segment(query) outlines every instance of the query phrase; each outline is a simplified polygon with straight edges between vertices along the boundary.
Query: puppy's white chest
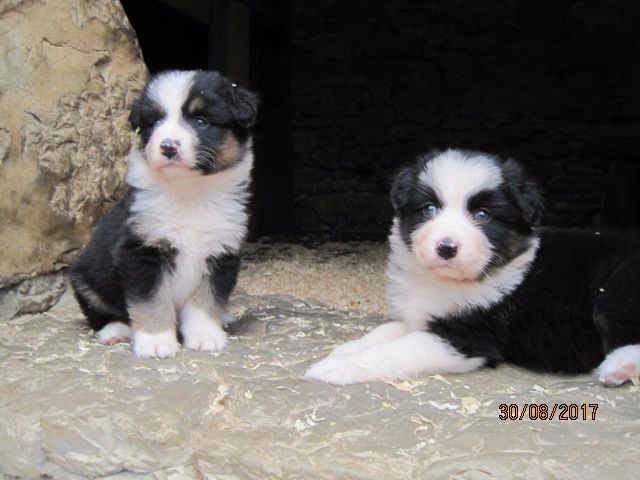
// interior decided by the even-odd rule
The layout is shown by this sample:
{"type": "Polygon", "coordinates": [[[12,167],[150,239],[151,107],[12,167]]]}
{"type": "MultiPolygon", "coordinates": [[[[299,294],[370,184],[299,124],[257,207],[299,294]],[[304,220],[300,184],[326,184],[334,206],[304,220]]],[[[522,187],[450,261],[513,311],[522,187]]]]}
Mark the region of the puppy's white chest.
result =
{"type": "Polygon", "coordinates": [[[175,267],[168,279],[175,306],[181,306],[192,294],[204,280],[208,273],[206,260],[206,256],[198,252],[193,252],[188,250],[178,251],[175,260],[175,267]]]}
{"type": "Polygon", "coordinates": [[[246,215],[241,197],[236,200],[219,198],[215,195],[179,202],[165,195],[144,196],[135,204],[133,228],[146,243],[167,242],[174,248],[181,252],[185,252],[192,256],[204,258],[220,253],[226,249],[237,249],[242,241],[246,228],[246,215]]]}
{"type": "Polygon", "coordinates": [[[132,228],[148,245],[161,244],[169,244],[176,252],[173,271],[164,279],[168,282],[175,303],[178,307],[191,295],[208,274],[207,257],[217,256],[227,251],[238,251],[246,231],[246,218],[242,198],[226,198],[222,201],[214,195],[206,198],[195,198],[190,201],[180,202],[162,195],[143,195],[138,198],[133,208],[132,228]]]}

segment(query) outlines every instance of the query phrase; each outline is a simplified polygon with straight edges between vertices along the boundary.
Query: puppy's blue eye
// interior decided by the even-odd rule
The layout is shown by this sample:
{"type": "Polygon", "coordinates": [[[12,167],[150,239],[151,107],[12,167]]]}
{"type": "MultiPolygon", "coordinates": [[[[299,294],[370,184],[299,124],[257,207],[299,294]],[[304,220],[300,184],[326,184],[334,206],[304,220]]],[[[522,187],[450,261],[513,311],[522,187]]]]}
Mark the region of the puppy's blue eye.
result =
{"type": "Polygon", "coordinates": [[[480,223],[486,223],[490,221],[492,217],[490,213],[485,209],[477,209],[479,210],[475,210],[472,214],[472,219],[477,222],[480,223]]]}
{"type": "Polygon", "coordinates": [[[425,218],[430,218],[437,214],[438,210],[438,208],[436,204],[433,203],[429,203],[424,206],[422,211],[425,218]]]}
{"type": "Polygon", "coordinates": [[[209,122],[206,118],[202,117],[197,117],[194,119],[195,125],[199,128],[204,128],[208,127],[210,123],[209,122]]]}

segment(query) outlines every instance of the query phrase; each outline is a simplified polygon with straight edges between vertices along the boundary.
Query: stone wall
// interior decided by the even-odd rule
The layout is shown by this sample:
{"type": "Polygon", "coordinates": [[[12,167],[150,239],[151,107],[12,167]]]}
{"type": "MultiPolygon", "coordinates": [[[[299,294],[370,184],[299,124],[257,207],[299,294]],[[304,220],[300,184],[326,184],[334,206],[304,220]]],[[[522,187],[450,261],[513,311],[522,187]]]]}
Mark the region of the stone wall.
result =
{"type": "MultiPolygon", "coordinates": [[[[128,121],[128,107],[143,86],[147,74],[135,35],[118,1],[64,0],[13,0],[0,3],[0,290],[23,280],[62,269],[86,240],[97,219],[122,190],[126,155],[132,138],[128,121]]],[[[43,292],[43,286],[29,283],[21,286],[16,293],[43,292]]],[[[53,279],[53,289],[59,291],[59,280],[53,279]]],[[[38,308],[26,305],[27,312],[38,308]]]]}
{"type": "Polygon", "coordinates": [[[387,198],[390,177],[397,168],[430,147],[458,146],[511,155],[523,161],[542,183],[547,193],[547,223],[569,225],[638,225],[639,214],[640,104],[640,4],[620,0],[604,3],[594,0],[561,0],[552,4],[532,1],[504,2],[479,2],[472,0],[371,2],[367,1],[301,0],[292,3],[291,23],[292,59],[292,106],[293,140],[296,165],[296,222],[302,230],[386,233],[390,213],[387,198]]]}

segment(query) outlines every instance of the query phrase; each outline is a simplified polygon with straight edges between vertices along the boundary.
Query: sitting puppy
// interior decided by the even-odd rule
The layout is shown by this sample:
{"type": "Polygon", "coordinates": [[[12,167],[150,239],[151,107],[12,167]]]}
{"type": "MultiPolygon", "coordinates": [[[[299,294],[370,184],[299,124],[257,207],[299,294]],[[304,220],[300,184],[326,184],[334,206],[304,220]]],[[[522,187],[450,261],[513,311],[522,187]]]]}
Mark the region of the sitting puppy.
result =
{"type": "Polygon", "coordinates": [[[247,229],[246,207],[253,159],[250,127],[254,124],[258,101],[256,95],[235,85],[216,72],[192,71],[169,71],[151,78],[139,99],[134,103],[130,116],[131,125],[139,135],[139,141],[130,151],[127,177],[128,189],[123,199],[99,223],[89,244],[71,270],[70,277],[77,299],[92,328],[96,330],[98,339],[109,345],[132,337],[134,354],[139,357],[174,357],[178,348],[176,328],[179,322],[184,347],[195,350],[214,351],[224,348],[227,340],[222,328],[228,299],[235,285],[240,263],[238,254],[247,229]]]}
{"type": "Polygon", "coordinates": [[[308,371],[306,377],[340,385],[371,381],[406,380],[419,374],[458,373],[506,362],[537,370],[571,373],[587,372],[599,365],[599,379],[608,386],[620,385],[640,373],[640,237],[630,234],[538,228],[542,213],[542,201],[534,185],[526,181],[518,164],[480,153],[451,150],[424,156],[412,167],[400,172],[390,193],[395,215],[390,240],[391,251],[388,269],[388,296],[393,317],[400,320],[382,325],[360,339],[342,345],[308,371]]]}

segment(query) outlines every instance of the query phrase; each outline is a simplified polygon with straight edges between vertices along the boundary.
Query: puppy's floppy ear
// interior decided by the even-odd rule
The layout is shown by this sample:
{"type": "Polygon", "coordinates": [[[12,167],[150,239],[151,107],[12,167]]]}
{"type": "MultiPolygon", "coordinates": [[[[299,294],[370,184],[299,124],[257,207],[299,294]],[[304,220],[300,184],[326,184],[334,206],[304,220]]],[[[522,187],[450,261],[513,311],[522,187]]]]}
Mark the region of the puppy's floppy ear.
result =
{"type": "Polygon", "coordinates": [[[525,175],[521,166],[515,161],[511,159],[507,159],[502,166],[502,171],[506,184],[519,207],[523,218],[530,225],[535,226],[539,224],[542,218],[544,210],[544,204],[542,196],[538,187],[535,183],[525,178],[525,175]]]}
{"type": "Polygon", "coordinates": [[[132,104],[129,116],[129,120],[132,130],[135,131],[141,126],[141,98],[139,98],[132,104]]]}
{"type": "Polygon", "coordinates": [[[259,102],[259,98],[257,94],[239,86],[230,83],[226,92],[226,98],[229,104],[229,107],[237,123],[244,128],[250,128],[255,124],[259,102]]]}
{"type": "Polygon", "coordinates": [[[395,212],[397,213],[399,209],[406,205],[409,199],[414,182],[414,170],[410,167],[406,167],[396,175],[391,188],[390,195],[391,202],[395,212]]]}

